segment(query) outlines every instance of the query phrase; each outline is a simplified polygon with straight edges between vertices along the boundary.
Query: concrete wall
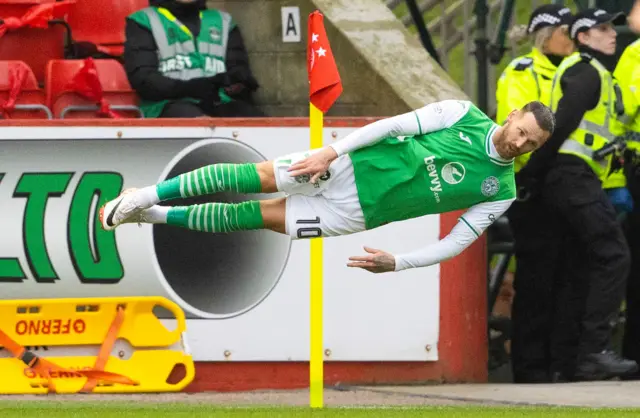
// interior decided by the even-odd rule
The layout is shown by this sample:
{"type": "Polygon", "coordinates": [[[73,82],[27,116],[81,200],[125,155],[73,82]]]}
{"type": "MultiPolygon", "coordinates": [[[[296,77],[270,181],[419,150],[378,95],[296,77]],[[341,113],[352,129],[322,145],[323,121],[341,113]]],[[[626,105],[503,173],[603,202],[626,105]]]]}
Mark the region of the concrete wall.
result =
{"type": "Polygon", "coordinates": [[[416,37],[408,32],[381,0],[209,0],[208,5],[231,13],[240,27],[250,54],[251,67],[262,87],[257,94],[257,101],[269,116],[308,116],[308,84],[306,71],[307,19],[309,14],[318,8],[324,15],[325,26],[343,83],[344,92],[326,116],[389,116],[408,111],[433,101],[454,98],[467,98],[461,90],[426,52],[416,37]],[[283,43],[282,38],[281,7],[299,6],[301,16],[301,43],[283,43]]]}

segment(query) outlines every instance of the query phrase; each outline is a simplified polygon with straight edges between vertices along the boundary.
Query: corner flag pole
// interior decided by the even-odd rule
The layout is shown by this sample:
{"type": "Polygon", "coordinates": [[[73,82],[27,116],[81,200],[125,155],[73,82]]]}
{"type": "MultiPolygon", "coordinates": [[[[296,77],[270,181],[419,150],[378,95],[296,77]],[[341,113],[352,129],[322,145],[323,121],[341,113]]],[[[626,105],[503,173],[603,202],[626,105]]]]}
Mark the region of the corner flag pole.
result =
{"type": "MultiPolygon", "coordinates": [[[[318,149],[323,147],[323,116],[330,108],[340,95],[342,91],[342,85],[337,68],[324,27],[322,14],[317,10],[309,15],[308,28],[308,43],[307,48],[310,103],[309,117],[310,127],[310,149],[318,149]]],[[[310,373],[310,407],[315,408],[323,408],[323,401],[324,372],[323,365],[324,354],[323,339],[323,244],[322,237],[311,238],[310,247],[310,373]]]]}
{"type": "MultiPolygon", "coordinates": [[[[323,387],[324,383],[323,348],[323,244],[322,237],[311,238],[310,247],[311,256],[310,261],[310,329],[310,407],[315,408],[323,408],[323,387]]],[[[323,144],[322,132],[323,126],[323,113],[310,102],[310,141],[311,149],[321,148],[323,144]]]]}

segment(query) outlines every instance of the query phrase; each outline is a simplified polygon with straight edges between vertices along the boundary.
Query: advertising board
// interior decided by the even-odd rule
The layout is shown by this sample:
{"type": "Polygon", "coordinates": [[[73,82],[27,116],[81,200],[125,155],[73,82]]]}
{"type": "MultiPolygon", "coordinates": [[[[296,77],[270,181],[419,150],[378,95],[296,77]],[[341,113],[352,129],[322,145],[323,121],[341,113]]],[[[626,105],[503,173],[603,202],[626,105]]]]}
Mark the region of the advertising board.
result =
{"type": "MultiPolygon", "coordinates": [[[[251,231],[214,235],[161,225],[125,225],[112,232],[103,231],[95,220],[98,207],[127,188],[146,186],[207,164],[259,162],[309,148],[309,129],[302,126],[143,127],[113,126],[43,127],[3,127],[0,148],[0,299],[11,299],[116,296],[164,296],[177,303],[186,312],[189,343],[195,361],[303,361],[309,359],[309,313],[310,241],[297,240],[269,231],[251,231]]],[[[324,339],[327,361],[437,361],[440,315],[439,266],[378,275],[346,267],[349,256],[362,254],[364,245],[394,253],[412,250],[435,242],[440,237],[440,216],[426,216],[349,236],[324,239],[324,339]]],[[[270,196],[221,193],[198,200],[235,202],[270,196]]],[[[325,145],[346,135],[355,127],[327,127],[324,133],[325,145]]],[[[195,202],[178,200],[165,203],[178,206],[195,202]]]]}

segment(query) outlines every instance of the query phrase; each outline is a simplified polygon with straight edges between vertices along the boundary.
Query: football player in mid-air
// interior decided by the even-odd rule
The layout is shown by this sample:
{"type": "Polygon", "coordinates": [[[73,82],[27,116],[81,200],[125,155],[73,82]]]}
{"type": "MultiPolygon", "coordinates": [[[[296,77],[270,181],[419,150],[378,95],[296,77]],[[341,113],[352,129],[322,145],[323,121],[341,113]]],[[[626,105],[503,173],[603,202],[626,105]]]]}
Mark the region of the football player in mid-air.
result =
{"type": "Polygon", "coordinates": [[[393,254],[365,247],[367,255],[350,257],[348,265],[377,273],[432,265],[453,257],[461,252],[483,233],[486,228],[506,211],[516,196],[513,161],[516,156],[536,150],[545,142],[554,130],[554,117],[549,108],[536,101],[512,111],[504,125],[499,126],[469,101],[445,100],[427,105],[417,110],[374,122],[321,149],[284,156],[271,161],[242,164],[212,164],[141,189],[129,189],[100,208],[100,220],[104,229],[111,230],[124,223],[162,223],[204,232],[221,233],[245,230],[267,229],[290,236],[294,239],[346,235],[425,215],[468,209],[450,233],[438,242],[406,254],[393,254]],[[211,203],[172,207],[156,205],[163,201],[221,192],[266,193],[285,192],[286,197],[238,203],[211,203]]]}

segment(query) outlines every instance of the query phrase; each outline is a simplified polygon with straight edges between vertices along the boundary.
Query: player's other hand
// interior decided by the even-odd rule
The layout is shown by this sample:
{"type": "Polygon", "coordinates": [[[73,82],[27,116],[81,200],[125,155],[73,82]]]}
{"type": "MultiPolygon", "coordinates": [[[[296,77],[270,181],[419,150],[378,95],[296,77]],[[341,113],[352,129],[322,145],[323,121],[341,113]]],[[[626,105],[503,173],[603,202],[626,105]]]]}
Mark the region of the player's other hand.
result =
{"type": "Polygon", "coordinates": [[[346,265],[349,267],[355,267],[363,269],[373,273],[379,273],[395,271],[395,258],[392,254],[365,246],[364,249],[370,255],[360,256],[353,256],[348,259],[352,261],[346,265]]]}
{"type": "Polygon", "coordinates": [[[320,177],[328,171],[330,165],[338,156],[335,150],[331,147],[327,146],[305,159],[299,161],[292,165],[288,170],[291,176],[307,175],[311,176],[310,183],[316,183],[320,177]]]}

